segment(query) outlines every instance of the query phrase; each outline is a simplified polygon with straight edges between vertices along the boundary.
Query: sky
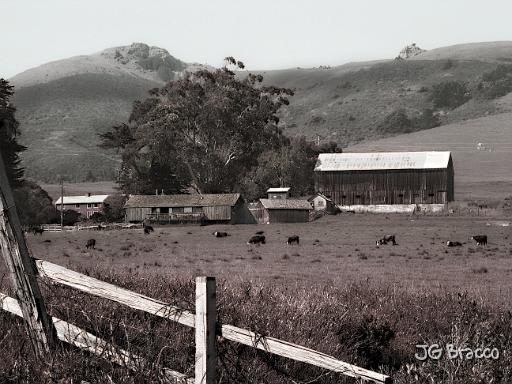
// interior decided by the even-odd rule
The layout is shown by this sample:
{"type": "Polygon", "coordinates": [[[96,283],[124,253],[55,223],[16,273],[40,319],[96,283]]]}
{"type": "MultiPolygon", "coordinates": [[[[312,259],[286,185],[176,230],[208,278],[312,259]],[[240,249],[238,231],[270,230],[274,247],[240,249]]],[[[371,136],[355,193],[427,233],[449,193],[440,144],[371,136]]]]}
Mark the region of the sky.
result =
{"type": "Polygon", "coordinates": [[[181,0],[135,0],[0,0],[0,28],[3,36],[0,40],[0,77],[8,78],[27,69],[52,61],[100,51],[106,48],[140,42],[165,48],[174,56],[184,61],[220,66],[227,55],[243,61],[249,70],[338,65],[352,61],[386,59],[395,57],[404,46],[413,42],[425,49],[470,42],[512,40],[510,21],[512,2],[508,0],[354,0],[317,0],[313,1],[293,0],[181,0]]]}

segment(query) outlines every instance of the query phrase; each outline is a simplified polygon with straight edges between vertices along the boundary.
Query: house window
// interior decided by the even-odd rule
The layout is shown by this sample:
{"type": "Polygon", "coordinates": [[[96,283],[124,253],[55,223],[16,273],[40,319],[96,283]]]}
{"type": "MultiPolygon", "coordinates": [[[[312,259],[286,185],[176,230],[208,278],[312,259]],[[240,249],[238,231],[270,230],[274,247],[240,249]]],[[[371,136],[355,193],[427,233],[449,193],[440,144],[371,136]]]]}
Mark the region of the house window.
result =
{"type": "Polygon", "coordinates": [[[192,207],[184,207],[184,213],[192,213],[192,207]]]}
{"type": "Polygon", "coordinates": [[[92,206],[92,204],[87,204],[87,208],[91,208],[92,206]]]}
{"type": "Polygon", "coordinates": [[[318,200],[317,205],[321,207],[324,206],[324,201],[322,200],[318,200]]]}
{"type": "Polygon", "coordinates": [[[93,205],[95,209],[96,208],[98,207],[98,203],[94,203],[93,205]]]}
{"type": "Polygon", "coordinates": [[[80,208],[80,204],[75,204],[75,208],[80,208]]]}
{"type": "Polygon", "coordinates": [[[428,196],[430,197],[434,197],[434,193],[429,193],[428,196]]]}

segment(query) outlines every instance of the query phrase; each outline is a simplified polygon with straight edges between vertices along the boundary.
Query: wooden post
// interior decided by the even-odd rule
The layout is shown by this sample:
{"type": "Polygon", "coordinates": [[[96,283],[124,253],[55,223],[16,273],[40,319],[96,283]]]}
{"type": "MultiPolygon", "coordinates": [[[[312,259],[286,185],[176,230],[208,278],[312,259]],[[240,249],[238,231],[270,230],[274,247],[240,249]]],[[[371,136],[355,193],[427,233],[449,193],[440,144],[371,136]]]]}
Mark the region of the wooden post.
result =
{"type": "Polygon", "coordinates": [[[55,335],[52,321],[46,311],[44,301],[40,292],[36,277],[36,268],[33,260],[30,256],[25,240],[15,205],[1,153],[0,154],[0,244],[2,254],[10,273],[18,302],[21,307],[27,331],[37,358],[43,359],[50,353],[50,345],[55,339],[55,335]]]}
{"type": "Polygon", "coordinates": [[[195,341],[196,345],[195,364],[195,384],[215,384],[216,358],[216,283],[214,277],[196,277],[196,304],[195,327],[195,341]]]}

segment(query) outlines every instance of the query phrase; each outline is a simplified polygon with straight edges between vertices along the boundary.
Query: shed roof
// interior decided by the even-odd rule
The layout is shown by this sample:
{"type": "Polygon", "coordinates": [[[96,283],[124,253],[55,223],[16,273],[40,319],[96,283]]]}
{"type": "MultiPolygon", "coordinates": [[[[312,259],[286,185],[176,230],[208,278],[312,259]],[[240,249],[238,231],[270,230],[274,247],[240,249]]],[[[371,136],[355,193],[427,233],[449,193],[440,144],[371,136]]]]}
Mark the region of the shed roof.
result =
{"type": "MultiPolygon", "coordinates": [[[[85,195],[83,196],[63,196],[63,204],[87,204],[102,203],[110,196],[108,195],[85,195]]],[[[61,204],[61,198],[59,197],[55,203],[55,205],[57,205],[61,204]]]]}
{"type": "Polygon", "coordinates": [[[234,206],[240,197],[239,192],[234,194],[196,194],[158,195],[131,195],[127,201],[124,207],[172,207],[213,206],[234,206]]]}
{"type": "Polygon", "coordinates": [[[427,152],[384,152],[362,153],[331,153],[319,154],[314,171],[346,171],[369,170],[383,170],[387,169],[391,170],[402,169],[443,169],[448,167],[451,156],[450,151],[431,151],[427,152]]]}
{"type": "Polygon", "coordinates": [[[283,192],[287,192],[291,189],[288,187],[272,187],[274,188],[269,188],[267,191],[267,193],[276,193],[283,192]]]}
{"type": "Polygon", "coordinates": [[[295,199],[259,199],[265,209],[278,209],[301,210],[312,210],[311,204],[307,200],[295,199]]]}

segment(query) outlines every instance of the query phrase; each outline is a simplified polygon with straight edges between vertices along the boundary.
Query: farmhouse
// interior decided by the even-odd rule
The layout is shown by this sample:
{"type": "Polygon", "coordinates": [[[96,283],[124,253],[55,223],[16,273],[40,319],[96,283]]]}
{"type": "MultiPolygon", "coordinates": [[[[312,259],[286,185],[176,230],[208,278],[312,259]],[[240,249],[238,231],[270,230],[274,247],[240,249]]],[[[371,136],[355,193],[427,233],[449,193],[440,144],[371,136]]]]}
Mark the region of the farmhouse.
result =
{"type": "Polygon", "coordinates": [[[105,205],[105,201],[110,195],[93,195],[89,194],[85,196],[62,196],[62,205],[60,197],[55,203],[56,208],[60,211],[61,207],[65,210],[73,210],[79,213],[83,216],[87,218],[91,217],[94,213],[98,213],[102,212],[105,205]]]}
{"type": "Polygon", "coordinates": [[[260,199],[256,206],[251,209],[251,211],[256,219],[261,223],[284,223],[307,222],[309,221],[309,216],[312,209],[311,203],[306,200],[300,199],[260,199]]]}
{"type": "Polygon", "coordinates": [[[145,220],[158,223],[189,223],[212,222],[238,224],[247,224],[256,223],[256,221],[249,211],[245,202],[241,195],[237,193],[235,194],[190,194],[168,195],[131,195],[125,205],[125,220],[128,222],[141,222],[145,220]]]}
{"type": "Polygon", "coordinates": [[[454,200],[454,171],[452,159],[450,152],[395,152],[355,153],[328,153],[319,155],[315,169],[315,190],[329,197],[339,206],[358,206],[381,205],[410,204],[444,204],[454,200]]]}

